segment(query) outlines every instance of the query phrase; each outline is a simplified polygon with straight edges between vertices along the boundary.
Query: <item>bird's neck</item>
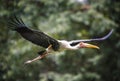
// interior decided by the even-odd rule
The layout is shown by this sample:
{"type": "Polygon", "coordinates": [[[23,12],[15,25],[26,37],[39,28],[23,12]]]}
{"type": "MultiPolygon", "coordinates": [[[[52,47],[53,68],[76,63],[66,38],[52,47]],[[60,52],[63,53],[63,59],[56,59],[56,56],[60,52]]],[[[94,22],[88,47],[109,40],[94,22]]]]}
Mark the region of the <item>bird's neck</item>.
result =
{"type": "Polygon", "coordinates": [[[75,50],[79,49],[79,45],[71,46],[69,42],[64,40],[61,40],[59,41],[60,45],[60,49],[64,50],[63,49],[75,50]]]}
{"type": "Polygon", "coordinates": [[[79,49],[78,45],[74,45],[76,46],[69,46],[65,48],[71,50],[75,50],[79,49]]]}

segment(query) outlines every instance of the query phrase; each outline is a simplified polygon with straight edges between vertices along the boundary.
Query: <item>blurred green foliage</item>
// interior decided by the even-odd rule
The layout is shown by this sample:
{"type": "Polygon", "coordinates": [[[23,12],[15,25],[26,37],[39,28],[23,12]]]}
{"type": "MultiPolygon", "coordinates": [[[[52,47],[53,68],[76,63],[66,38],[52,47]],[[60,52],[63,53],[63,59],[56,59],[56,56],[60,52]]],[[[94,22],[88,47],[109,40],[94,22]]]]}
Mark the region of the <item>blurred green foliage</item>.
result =
{"type": "Polygon", "coordinates": [[[88,9],[83,10],[80,8],[84,5],[82,5],[75,1],[78,1],[76,0],[0,0],[0,81],[120,81],[120,25],[120,1],[118,0],[90,0],[90,8],[88,9]],[[29,65],[24,65],[24,62],[29,59],[31,59],[38,56],[37,52],[43,48],[40,48],[40,47],[30,43],[22,38],[19,34],[15,32],[8,29],[6,23],[8,18],[15,13],[18,16],[22,17],[23,21],[29,26],[34,29],[41,30],[53,37],[57,39],[64,39],[68,40],[77,39],[85,39],[99,37],[103,36],[108,33],[111,29],[115,30],[110,38],[104,41],[100,42],[93,42],[98,45],[99,45],[101,49],[100,50],[90,49],[81,49],[77,51],[65,51],[47,56],[47,57],[39,61],[37,61],[29,65]]]}

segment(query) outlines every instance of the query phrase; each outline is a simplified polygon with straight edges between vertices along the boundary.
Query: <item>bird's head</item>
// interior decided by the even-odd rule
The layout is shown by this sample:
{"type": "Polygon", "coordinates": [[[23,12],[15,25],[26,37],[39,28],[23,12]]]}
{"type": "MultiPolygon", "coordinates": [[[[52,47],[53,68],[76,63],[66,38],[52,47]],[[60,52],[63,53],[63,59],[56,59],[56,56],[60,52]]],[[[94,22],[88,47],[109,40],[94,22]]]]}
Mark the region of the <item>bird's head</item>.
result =
{"type": "Polygon", "coordinates": [[[80,42],[79,45],[80,48],[92,48],[101,49],[99,47],[95,45],[82,42],[80,42]]]}

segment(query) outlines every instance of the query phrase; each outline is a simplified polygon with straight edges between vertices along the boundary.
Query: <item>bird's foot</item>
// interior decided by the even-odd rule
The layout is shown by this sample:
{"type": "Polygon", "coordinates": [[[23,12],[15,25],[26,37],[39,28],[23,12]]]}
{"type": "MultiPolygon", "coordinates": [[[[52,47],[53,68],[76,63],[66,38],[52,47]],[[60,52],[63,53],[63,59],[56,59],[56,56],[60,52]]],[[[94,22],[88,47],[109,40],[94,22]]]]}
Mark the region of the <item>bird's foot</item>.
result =
{"type": "Polygon", "coordinates": [[[29,60],[24,63],[25,64],[29,64],[33,61],[31,60],[29,60]]]}
{"type": "Polygon", "coordinates": [[[39,56],[31,60],[26,61],[24,64],[29,64],[37,60],[41,59],[47,55],[47,53],[44,54],[39,56]]]}
{"type": "Polygon", "coordinates": [[[47,55],[48,54],[48,50],[53,46],[51,45],[49,45],[45,52],[37,57],[31,60],[26,61],[24,64],[29,64],[33,62],[34,61],[41,59],[47,55]]]}

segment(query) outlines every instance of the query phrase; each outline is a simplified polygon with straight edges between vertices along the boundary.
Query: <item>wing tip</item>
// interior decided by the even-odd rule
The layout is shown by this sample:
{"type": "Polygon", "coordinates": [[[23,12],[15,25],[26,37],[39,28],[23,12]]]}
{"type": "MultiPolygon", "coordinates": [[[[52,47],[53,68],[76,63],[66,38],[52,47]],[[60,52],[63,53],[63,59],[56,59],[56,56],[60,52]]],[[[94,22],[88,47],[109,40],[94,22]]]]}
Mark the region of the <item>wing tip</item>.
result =
{"type": "Polygon", "coordinates": [[[114,30],[115,29],[111,29],[109,33],[105,36],[104,35],[103,40],[108,39],[106,38],[110,37],[114,30]]]}
{"type": "Polygon", "coordinates": [[[22,27],[26,27],[26,26],[20,16],[19,18],[18,16],[14,14],[13,16],[12,14],[9,18],[7,22],[7,26],[11,29],[13,30],[17,30],[17,29],[22,27]]]}

